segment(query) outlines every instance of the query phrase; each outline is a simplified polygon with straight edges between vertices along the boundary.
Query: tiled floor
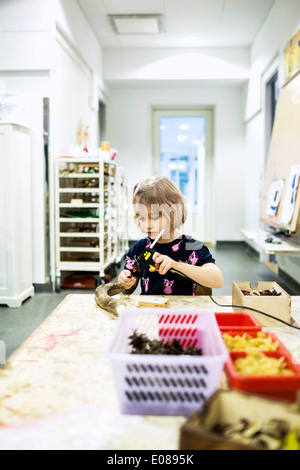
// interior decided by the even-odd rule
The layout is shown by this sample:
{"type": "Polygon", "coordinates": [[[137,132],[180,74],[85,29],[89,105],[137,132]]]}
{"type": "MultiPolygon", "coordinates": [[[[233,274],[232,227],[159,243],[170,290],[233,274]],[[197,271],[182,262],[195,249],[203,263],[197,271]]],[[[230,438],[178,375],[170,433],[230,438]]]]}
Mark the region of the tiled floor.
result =
{"type": "MultiPolygon", "coordinates": [[[[0,306],[0,338],[5,344],[7,358],[20,346],[66,296],[71,293],[80,293],[93,294],[94,290],[70,290],[62,289],[60,293],[40,293],[24,302],[22,306],[18,309],[11,309],[5,306],[0,306]]],[[[254,287],[257,281],[276,281],[291,295],[300,295],[299,285],[293,285],[281,277],[278,277],[262,264],[258,260],[257,256],[244,244],[232,244],[220,244],[215,248],[211,248],[211,251],[216,260],[217,265],[221,268],[225,279],[225,284],[223,288],[214,291],[214,295],[231,295],[232,281],[251,281],[254,287]]],[[[140,293],[137,288],[136,293],[140,293]]]]}

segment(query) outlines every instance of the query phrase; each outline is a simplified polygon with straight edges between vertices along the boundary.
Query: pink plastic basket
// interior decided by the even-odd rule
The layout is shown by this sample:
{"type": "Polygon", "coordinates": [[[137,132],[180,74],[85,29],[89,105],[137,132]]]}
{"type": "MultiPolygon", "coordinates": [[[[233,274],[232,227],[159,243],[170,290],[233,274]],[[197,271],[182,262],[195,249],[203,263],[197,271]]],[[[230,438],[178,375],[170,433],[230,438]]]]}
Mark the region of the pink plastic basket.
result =
{"type": "Polygon", "coordinates": [[[228,357],[228,352],[223,340],[214,314],[208,311],[193,309],[152,309],[131,308],[123,311],[118,320],[117,328],[108,350],[108,355],[111,361],[116,389],[122,413],[132,414],[187,415],[200,408],[208,398],[218,389],[223,369],[228,357]],[[149,339],[178,339],[184,348],[190,345],[203,349],[203,356],[171,355],[142,355],[130,353],[129,338],[135,330],[147,335],[149,339]]]}

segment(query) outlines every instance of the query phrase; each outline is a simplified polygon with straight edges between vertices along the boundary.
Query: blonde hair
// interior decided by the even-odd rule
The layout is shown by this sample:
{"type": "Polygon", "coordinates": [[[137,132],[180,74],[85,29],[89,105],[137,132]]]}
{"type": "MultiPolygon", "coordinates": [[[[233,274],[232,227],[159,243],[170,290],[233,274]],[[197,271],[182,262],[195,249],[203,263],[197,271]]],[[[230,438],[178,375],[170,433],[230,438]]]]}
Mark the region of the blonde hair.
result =
{"type": "MultiPolygon", "coordinates": [[[[173,183],[171,180],[165,177],[150,177],[144,181],[135,185],[133,192],[133,205],[142,204],[148,207],[152,205],[158,205],[161,213],[168,216],[174,229],[180,228],[185,222],[187,216],[185,202],[183,195],[173,183]]],[[[135,214],[135,219],[137,218],[138,214],[135,214]]]]}

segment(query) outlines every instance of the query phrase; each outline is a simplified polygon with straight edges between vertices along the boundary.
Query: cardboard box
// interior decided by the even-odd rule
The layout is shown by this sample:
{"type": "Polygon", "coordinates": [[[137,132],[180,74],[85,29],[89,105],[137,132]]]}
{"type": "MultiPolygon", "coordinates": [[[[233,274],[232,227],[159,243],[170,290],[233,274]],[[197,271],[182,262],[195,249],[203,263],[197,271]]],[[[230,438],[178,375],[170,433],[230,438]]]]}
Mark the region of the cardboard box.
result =
{"type": "Polygon", "coordinates": [[[218,391],[208,400],[202,410],[194,413],[181,428],[180,437],[180,450],[262,450],[263,448],[259,446],[250,446],[234,440],[227,439],[214,431],[214,426],[222,424],[237,424],[241,419],[245,419],[251,422],[258,423],[267,423],[273,419],[280,419],[286,421],[292,429],[296,428],[300,429],[300,415],[297,404],[292,404],[242,392],[228,391],[218,391]]]}
{"type": "Polygon", "coordinates": [[[247,307],[253,308],[283,320],[291,324],[291,296],[275,282],[258,282],[256,286],[252,286],[250,281],[246,282],[233,282],[232,287],[232,304],[238,306],[245,307],[245,310],[239,307],[233,307],[234,311],[238,312],[243,311],[247,311],[254,315],[261,325],[266,327],[275,326],[282,326],[282,324],[274,319],[268,317],[259,313],[247,310],[247,307]],[[264,296],[244,295],[242,291],[244,290],[248,291],[257,290],[273,290],[274,288],[277,292],[281,292],[281,296],[264,296]]]}

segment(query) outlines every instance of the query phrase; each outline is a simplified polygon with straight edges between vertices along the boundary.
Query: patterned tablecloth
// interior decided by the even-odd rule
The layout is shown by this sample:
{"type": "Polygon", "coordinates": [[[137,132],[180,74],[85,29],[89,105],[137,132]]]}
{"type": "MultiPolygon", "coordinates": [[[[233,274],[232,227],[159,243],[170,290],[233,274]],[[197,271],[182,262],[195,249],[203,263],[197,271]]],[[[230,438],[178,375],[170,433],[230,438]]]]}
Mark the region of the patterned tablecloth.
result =
{"type": "MultiPolygon", "coordinates": [[[[148,416],[124,415],[120,413],[113,381],[111,366],[106,354],[116,323],[109,314],[97,306],[93,295],[85,294],[74,294],[66,297],[47,319],[14,354],[0,373],[0,449],[95,449],[118,450],[175,450],[179,448],[179,431],[186,418],[179,416],[148,416]]],[[[170,297],[170,307],[197,307],[213,311],[232,311],[231,309],[218,307],[207,297],[170,297]]],[[[294,355],[295,359],[300,363],[300,331],[285,327],[270,328],[294,355]]],[[[300,325],[300,297],[292,297],[292,317],[300,325]]],[[[231,296],[214,296],[215,300],[222,304],[231,304],[231,296]]]]}

